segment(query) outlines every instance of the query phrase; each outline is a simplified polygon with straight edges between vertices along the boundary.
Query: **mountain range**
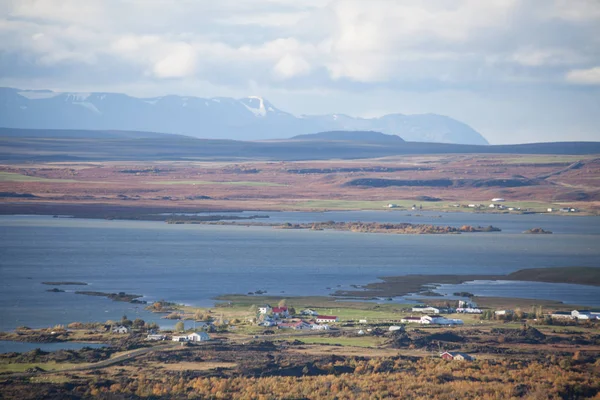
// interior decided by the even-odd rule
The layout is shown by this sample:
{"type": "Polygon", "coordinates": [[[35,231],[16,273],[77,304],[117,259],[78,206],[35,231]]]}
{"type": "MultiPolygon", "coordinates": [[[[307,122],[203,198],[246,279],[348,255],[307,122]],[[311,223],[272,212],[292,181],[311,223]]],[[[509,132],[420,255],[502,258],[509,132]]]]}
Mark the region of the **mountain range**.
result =
{"type": "Polygon", "coordinates": [[[408,115],[390,114],[375,118],[358,118],[340,114],[296,116],[281,110],[265,99],[255,96],[238,99],[221,97],[205,98],[173,95],[149,98],[139,98],[117,93],[64,93],[47,90],[23,90],[11,88],[0,88],[0,127],[28,129],[65,129],[143,131],[180,134],[200,138],[251,140],[282,139],[325,131],[375,131],[399,136],[406,141],[488,145],[484,137],[466,124],[446,116],[431,114],[408,115]]]}

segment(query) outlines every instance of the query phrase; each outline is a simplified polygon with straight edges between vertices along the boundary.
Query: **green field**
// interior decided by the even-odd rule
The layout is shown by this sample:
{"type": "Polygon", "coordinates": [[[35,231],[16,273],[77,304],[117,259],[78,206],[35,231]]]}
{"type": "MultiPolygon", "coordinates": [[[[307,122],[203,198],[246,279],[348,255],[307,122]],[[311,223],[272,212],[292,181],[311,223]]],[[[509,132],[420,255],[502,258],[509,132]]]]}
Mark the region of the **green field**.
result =
{"type": "Polygon", "coordinates": [[[428,210],[441,209],[445,207],[446,202],[426,202],[415,200],[397,200],[375,201],[333,200],[311,200],[293,203],[289,208],[298,209],[328,209],[363,210],[373,210],[388,209],[388,204],[394,204],[399,207],[395,209],[389,209],[390,211],[406,209],[410,209],[414,205],[418,206],[422,204],[423,210],[428,210]]]}
{"type": "Polygon", "coordinates": [[[0,172],[0,182],[61,182],[65,183],[72,182],[80,182],[75,180],[69,179],[51,179],[39,177],[29,176],[16,173],[6,172],[0,172]]]}
{"type": "Polygon", "coordinates": [[[253,186],[260,187],[271,186],[275,187],[280,186],[287,186],[287,185],[269,182],[259,181],[213,181],[191,180],[183,180],[179,181],[150,181],[145,183],[151,184],[164,185],[221,185],[244,186],[253,186]]]}

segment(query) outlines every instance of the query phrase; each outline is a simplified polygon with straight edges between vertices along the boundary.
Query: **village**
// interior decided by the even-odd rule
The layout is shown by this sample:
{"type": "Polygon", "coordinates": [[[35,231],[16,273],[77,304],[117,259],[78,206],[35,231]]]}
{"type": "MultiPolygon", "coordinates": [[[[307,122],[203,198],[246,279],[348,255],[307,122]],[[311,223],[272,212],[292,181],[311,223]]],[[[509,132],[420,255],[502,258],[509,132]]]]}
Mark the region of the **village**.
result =
{"type": "MultiPolygon", "coordinates": [[[[181,314],[182,319],[173,330],[160,331],[156,329],[148,330],[145,341],[169,341],[184,344],[198,344],[216,340],[221,342],[239,338],[243,331],[254,340],[279,340],[312,336],[332,335],[348,337],[379,337],[383,335],[394,336],[405,332],[411,326],[413,330],[420,326],[446,328],[465,327],[465,320],[457,317],[461,315],[468,316],[468,326],[481,325],[484,321],[507,323],[530,320],[548,324],[570,324],[580,322],[593,323],[600,320],[600,310],[581,309],[569,311],[554,311],[543,313],[540,308],[527,313],[520,310],[504,309],[483,309],[467,301],[458,301],[456,308],[427,305],[415,305],[405,309],[406,315],[400,316],[396,319],[384,321],[373,321],[366,318],[356,319],[341,319],[335,315],[325,315],[313,308],[305,308],[298,312],[294,307],[285,306],[285,300],[281,300],[279,305],[273,306],[267,303],[253,305],[245,320],[222,320],[218,323],[212,319],[204,321],[193,321],[193,328],[185,329],[184,324],[185,314],[181,314]]],[[[476,359],[474,355],[461,352],[439,351],[438,356],[447,360],[468,361],[476,359]]],[[[119,335],[132,333],[132,327],[118,325],[111,328],[111,333],[119,335]]]]}

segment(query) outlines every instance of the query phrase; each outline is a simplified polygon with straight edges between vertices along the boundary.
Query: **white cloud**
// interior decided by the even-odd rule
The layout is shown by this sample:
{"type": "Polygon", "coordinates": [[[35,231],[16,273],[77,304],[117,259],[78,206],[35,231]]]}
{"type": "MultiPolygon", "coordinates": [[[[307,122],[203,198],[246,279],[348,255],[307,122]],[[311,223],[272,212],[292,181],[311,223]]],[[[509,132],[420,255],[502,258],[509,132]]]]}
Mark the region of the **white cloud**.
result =
{"type": "Polygon", "coordinates": [[[273,68],[274,72],[277,77],[282,79],[286,79],[307,74],[311,68],[310,64],[304,59],[302,57],[296,56],[290,54],[286,54],[281,58],[273,68]]]}
{"type": "MultiPolygon", "coordinates": [[[[462,95],[508,89],[537,91],[540,85],[575,90],[598,90],[598,70],[600,63],[600,2],[596,0],[349,0],[184,0],[0,0],[0,68],[3,82],[30,82],[56,89],[76,90],[77,85],[108,87],[115,91],[144,87],[145,92],[193,94],[211,96],[260,90],[294,96],[306,90],[329,94],[320,98],[340,108],[336,112],[352,110],[349,100],[371,102],[379,89],[419,93],[426,97],[449,90],[459,90],[462,95]],[[78,84],[76,76],[85,77],[78,84]]],[[[515,108],[515,117],[522,111],[515,108]]]]}
{"type": "Polygon", "coordinates": [[[160,78],[178,78],[193,75],[196,64],[196,55],[192,46],[186,43],[177,43],[170,49],[169,53],[155,64],[153,70],[154,75],[160,78]]]}
{"type": "Polygon", "coordinates": [[[600,66],[591,68],[572,70],[567,73],[566,77],[567,81],[574,83],[579,84],[600,85],[600,66]]]}

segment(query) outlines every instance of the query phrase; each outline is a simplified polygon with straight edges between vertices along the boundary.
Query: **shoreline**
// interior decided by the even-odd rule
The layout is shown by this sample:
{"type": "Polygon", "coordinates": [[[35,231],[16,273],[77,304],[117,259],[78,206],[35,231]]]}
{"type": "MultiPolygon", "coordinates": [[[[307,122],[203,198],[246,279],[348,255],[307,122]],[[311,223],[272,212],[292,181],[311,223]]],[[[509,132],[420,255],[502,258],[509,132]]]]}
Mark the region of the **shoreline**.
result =
{"type": "Polygon", "coordinates": [[[549,267],[547,268],[540,268],[522,269],[506,275],[490,275],[480,274],[458,275],[449,274],[443,275],[412,275],[381,277],[382,282],[375,282],[362,286],[362,290],[347,290],[334,292],[333,296],[362,298],[385,297],[397,297],[426,291],[440,284],[461,284],[468,281],[483,280],[489,280],[496,281],[500,280],[534,282],[575,284],[593,286],[600,286],[600,267],[549,267]]]}

